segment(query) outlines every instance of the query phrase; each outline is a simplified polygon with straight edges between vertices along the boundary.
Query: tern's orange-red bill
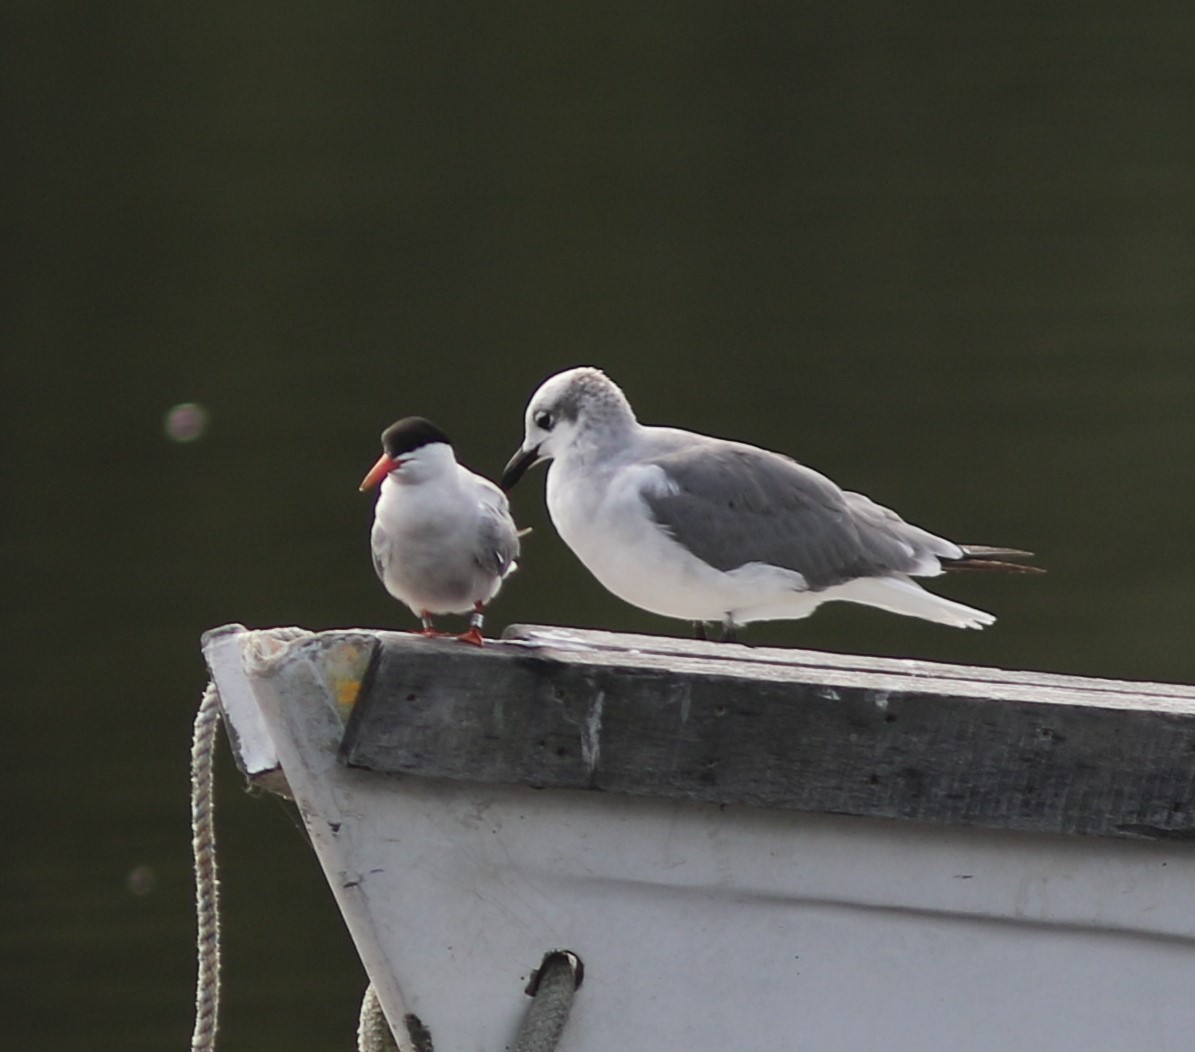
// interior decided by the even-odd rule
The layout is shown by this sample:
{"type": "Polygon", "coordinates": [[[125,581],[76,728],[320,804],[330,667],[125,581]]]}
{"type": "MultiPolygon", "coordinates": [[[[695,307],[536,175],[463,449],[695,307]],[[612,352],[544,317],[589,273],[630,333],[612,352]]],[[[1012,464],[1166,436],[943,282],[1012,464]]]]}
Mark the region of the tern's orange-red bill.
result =
{"type": "Polygon", "coordinates": [[[360,492],[377,486],[390,471],[399,466],[400,462],[384,452],[362,481],[359,487],[360,492]]]}

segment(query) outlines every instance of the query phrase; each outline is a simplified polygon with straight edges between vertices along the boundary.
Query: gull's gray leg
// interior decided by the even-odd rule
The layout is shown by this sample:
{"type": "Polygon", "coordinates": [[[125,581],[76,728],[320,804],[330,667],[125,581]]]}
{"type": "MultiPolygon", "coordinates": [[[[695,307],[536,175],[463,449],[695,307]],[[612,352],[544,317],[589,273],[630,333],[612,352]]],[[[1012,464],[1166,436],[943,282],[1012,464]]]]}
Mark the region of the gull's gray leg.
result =
{"type": "Polygon", "coordinates": [[[703,621],[694,621],[693,624],[694,625],[695,639],[702,641],[708,641],[708,637],[705,624],[703,621]]]}
{"type": "Polygon", "coordinates": [[[737,627],[731,615],[728,611],[724,617],[722,624],[722,629],[720,637],[720,641],[725,642],[736,642],[736,631],[737,627]]]}

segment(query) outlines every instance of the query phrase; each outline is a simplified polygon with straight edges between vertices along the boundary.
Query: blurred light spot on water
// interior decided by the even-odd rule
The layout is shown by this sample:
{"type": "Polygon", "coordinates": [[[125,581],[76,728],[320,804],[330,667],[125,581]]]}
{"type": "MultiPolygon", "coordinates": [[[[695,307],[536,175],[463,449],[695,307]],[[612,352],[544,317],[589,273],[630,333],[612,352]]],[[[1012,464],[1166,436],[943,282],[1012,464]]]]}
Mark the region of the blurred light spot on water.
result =
{"type": "Polygon", "coordinates": [[[206,431],[209,415],[205,408],[195,403],[182,403],[171,408],[166,414],[164,420],[164,432],[169,439],[176,442],[190,442],[199,439],[206,431]]]}
{"type": "Polygon", "coordinates": [[[143,897],[150,895],[156,890],[157,878],[156,872],[152,867],[145,865],[137,865],[127,874],[125,882],[126,889],[132,896],[143,897]]]}

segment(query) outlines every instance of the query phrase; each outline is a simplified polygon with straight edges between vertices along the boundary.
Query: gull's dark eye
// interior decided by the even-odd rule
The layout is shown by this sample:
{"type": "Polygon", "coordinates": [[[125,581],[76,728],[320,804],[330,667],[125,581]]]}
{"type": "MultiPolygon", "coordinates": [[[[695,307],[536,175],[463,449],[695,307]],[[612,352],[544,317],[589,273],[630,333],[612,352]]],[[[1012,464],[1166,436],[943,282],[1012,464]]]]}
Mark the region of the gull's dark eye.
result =
{"type": "Polygon", "coordinates": [[[552,415],[547,411],[542,410],[535,414],[533,420],[536,426],[545,431],[551,430],[553,423],[552,415]]]}

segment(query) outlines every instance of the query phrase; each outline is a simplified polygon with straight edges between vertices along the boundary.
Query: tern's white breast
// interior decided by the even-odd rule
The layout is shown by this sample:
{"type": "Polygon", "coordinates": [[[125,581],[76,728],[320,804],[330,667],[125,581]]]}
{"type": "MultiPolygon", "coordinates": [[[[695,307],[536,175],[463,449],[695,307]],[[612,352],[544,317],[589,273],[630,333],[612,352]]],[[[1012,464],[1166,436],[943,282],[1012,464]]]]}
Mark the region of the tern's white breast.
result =
{"type": "Polygon", "coordinates": [[[375,512],[374,547],[383,565],[383,582],[390,593],[417,612],[426,610],[432,613],[468,612],[476,601],[487,602],[499,589],[502,578],[483,570],[477,558],[481,520],[480,494],[474,479],[449,477],[404,486],[386,479],[375,512]]]}

